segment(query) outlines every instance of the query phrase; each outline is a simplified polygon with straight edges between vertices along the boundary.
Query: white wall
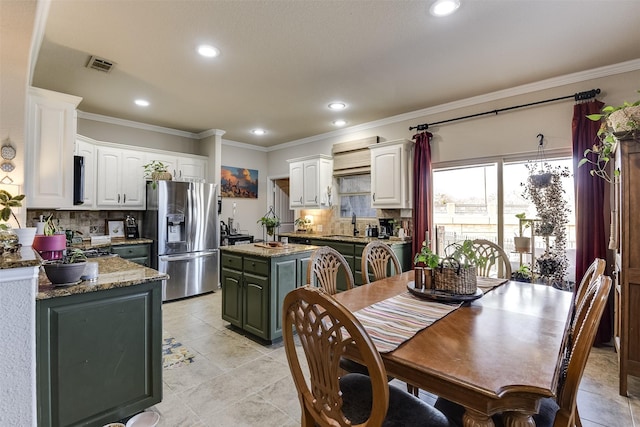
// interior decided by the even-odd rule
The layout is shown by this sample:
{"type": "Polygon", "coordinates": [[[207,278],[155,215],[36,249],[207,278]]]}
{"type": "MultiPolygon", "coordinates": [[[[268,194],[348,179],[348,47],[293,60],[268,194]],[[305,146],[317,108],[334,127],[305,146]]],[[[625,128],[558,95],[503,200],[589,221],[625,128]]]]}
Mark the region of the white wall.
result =
{"type": "MultiPolygon", "coordinates": [[[[36,382],[35,301],[38,276],[38,267],[24,267],[26,268],[4,269],[0,281],[0,329],[2,362],[0,368],[0,425],[7,426],[35,426],[37,421],[36,388],[36,382]]],[[[31,248],[24,248],[20,254],[26,256],[28,250],[33,260],[34,256],[31,248]]]]}
{"type": "MultiPolygon", "coordinates": [[[[78,118],[77,133],[99,141],[103,141],[135,146],[164,150],[193,154],[203,155],[204,148],[199,140],[184,136],[160,132],[98,121],[94,120],[78,118]]],[[[81,109],[82,104],[78,107],[81,109]]]]}
{"type": "Polygon", "coordinates": [[[256,238],[262,238],[262,227],[257,224],[257,220],[265,214],[267,210],[267,195],[268,187],[267,178],[269,175],[267,167],[267,157],[264,151],[245,148],[237,146],[223,140],[221,160],[223,166],[237,167],[242,168],[254,169],[258,171],[258,199],[236,198],[222,198],[222,212],[219,218],[228,224],[228,218],[233,216],[233,203],[236,203],[236,208],[235,223],[239,223],[241,233],[246,233],[252,235],[256,238]]]}

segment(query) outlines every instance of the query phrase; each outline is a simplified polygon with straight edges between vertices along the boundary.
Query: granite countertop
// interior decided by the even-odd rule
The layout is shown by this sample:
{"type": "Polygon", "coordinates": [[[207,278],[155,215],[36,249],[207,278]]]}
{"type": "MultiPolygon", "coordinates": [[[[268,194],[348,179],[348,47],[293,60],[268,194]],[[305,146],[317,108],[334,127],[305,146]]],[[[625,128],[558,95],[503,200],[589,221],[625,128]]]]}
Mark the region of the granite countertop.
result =
{"type": "Polygon", "coordinates": [[[168,275],[157,271],[115,256],[116,257],[102,257],[90,259],[90,262],[98,262],[98,277],[96,281],[83,281],[76,285],[66,286],[54,286],[50,283],[42,268],[39,277],[39,288],[35,299],[38,300],[67,296],[75,294],[99,291],[141,284],[152,281],[165,279],[169,277],[168,275]]]}
{"type": "Polygon", "coordinates": [[[380,239],[376,237],[365,237],[334,234],[299,233],[297,232],[286,232],[284,233],[279,233],[279,236],[298,238],[304,238],[339,242],[360,243],[365,244],[374,241],[378,241],[386,243],[390,245],[393,244],[411,243],[411,238],[405,238],[403,239],[393,236],[388,239],[380,239]]]}
{"type": "Polygon", "coordinates": [[[22,247],[15,253],[5,253],[0,255],[0,270],[4,269],[8,269],[39,266],[42,262],[42,259],[37,252],[30,247],[22,247]]]}
{"type": "Polygon", "coordinates": [[[318,248],[318,246],[299,244],[289,244],[285,246],[273,248],[266,248],[258,245],[262,245],[259,243],[254,244],[248,244],[225,246],[220,248],[221,252],[237,253],[235,254],[250,255],[269,258],[285,256],[305,252],[310,252],[318,248]]]}
{"type": "Polygon", "coordinates": [[[149,244],[153,243],[153,239],[143,238],[129,239],[123,238],[117,237],[119,238],[112,238],[110,242],[100,243],[96,243],[92,244],[90,239],[86,239],[81,243],[75,243],[71,245],[71,247],[81,249],[83,250],[97,248],[102,248],[112,246],[128,245],[145,244],[149,244]]]}

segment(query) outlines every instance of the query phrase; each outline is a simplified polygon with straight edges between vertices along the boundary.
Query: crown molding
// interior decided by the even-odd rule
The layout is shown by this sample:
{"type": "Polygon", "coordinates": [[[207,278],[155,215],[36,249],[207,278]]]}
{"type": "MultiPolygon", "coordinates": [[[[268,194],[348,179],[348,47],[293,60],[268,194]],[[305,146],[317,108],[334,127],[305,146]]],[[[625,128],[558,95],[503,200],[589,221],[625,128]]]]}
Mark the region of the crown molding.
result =
{"type": "Polygon", "coordinates": [[[222,140],[222,145],[230,146],[234,147],[262,152],[266,152],[273,151],[268,147],[264,147],[246,143],[231,140],[223,139],[222,140]]]}
{"type": "Polygon", "coordinates": [[[196,133],[188,132],[149,124],[102,115],[91,113],[89,113],[78,110],[78,118],[102,122],[112,124],[128,127],[144,130],[167,134],[194,139],[200,139],[196,133]]]}

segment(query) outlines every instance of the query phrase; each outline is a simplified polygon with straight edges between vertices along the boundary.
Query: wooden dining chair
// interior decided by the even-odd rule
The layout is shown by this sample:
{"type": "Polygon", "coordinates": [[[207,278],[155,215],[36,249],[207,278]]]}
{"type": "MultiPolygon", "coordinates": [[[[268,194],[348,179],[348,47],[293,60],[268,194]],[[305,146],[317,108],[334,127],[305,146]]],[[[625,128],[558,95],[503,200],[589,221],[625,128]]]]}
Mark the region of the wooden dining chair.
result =
{"type": "Polygon", "coordinates": [[[338,273],[341,268],[344,272],[346,281],[346,290],[350,289],[354,287],[354,278],[350,267],[344,256],[334,249],[327,246],[318,248],[313,252],[308,263],[307,276],[307,284],[321,287],[332,296],[338,292],[338,273]]]}
{"type": "Polygon", "coordinates": [[[477,265],[477,275],[485,277],[493,277],[507,279],[511,279],[512,270],[509,258],[505,251],[498,245],[488,240],[482,239],[476,239],[472,241],[475,254],[486,261],[480,265],[477,265]]]}
{"type": "MultiPolygon", "coordinates": [[[[585,368],[609,294],[611,287],[611,280],[608,276],[600,275],[587,284],[582,300],[578,302],[574,318],[569,320],[567,331],[570,337],[567,351],[559,356],[557,369],[560,374],[560,378],[555,398],[542,399],[539,413],[532,416],[537,427],[570,427],[581,426],[577,405],[578,390],[585,368]]],[[[435,406],[459,426],[463,426],[464,407],[442,398],[437,398],[435,406]]],[[[498,414],[492,418],[497,427],[505,426],[504,414],[498,414]]]]}
{"type": "Polygon", "coordinates": [[[398,258],[388,244],[378,241],[372,241],[365,246],[362,255],[361,268],[363,284],[370,284],[370,270],[375,282],[386,277],[390,261],[393,267],[392,275],[396,275],[402,273],[402,269],[398,258]]]}
{"type": "Polygon", "coordinates": [[[353,314],[321,288],[316,288],[308,285],[291,291],[285,298],[283,308],[283,338],[286,355],[301,405],[301,423],[302,427],[322,426],[412,426],[416,425],[440,427],[453,426],[443,414],[425,402],[388,384],[385,368],[380,355],[366,331],[353,314]],[[351,374],[340,376],[339,361],[351,346],[356,348],[364,364],[368,367],[369,375],[351,374]],[[307,368],[303,369],[294,339],[294,329],[304,352],[307,368]]]}

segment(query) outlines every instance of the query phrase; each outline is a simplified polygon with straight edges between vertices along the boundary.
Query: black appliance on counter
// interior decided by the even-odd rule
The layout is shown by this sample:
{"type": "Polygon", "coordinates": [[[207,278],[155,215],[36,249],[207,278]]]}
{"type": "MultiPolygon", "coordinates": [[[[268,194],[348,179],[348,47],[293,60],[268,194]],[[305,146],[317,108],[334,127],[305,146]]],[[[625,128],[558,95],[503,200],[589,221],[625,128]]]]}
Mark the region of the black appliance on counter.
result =
{"type": "Polygon", "coordinates": [[[380,229],[378,234],[378,238],[381,239],[387,239],[391,236],[393,235],[393,226],[394,220],[389,218],[380,218],[379,221],[380,225],[380,229]]]}
{"type": "Polygon", "coordinates": [[[126,219],[125,220],[125,237],[128,239],[134,239],[139,238],[139,231],[136,219],[134,217],[127,215],[126,219]]]}
{"type": "Polygon", "coordinates": [[[228,235],[227,238],[227,245],[230,245],[228,246],[234,245],[249,244],[254,242],[254,236],[250,235],[236,234],[232,235],[228,235]]]}

